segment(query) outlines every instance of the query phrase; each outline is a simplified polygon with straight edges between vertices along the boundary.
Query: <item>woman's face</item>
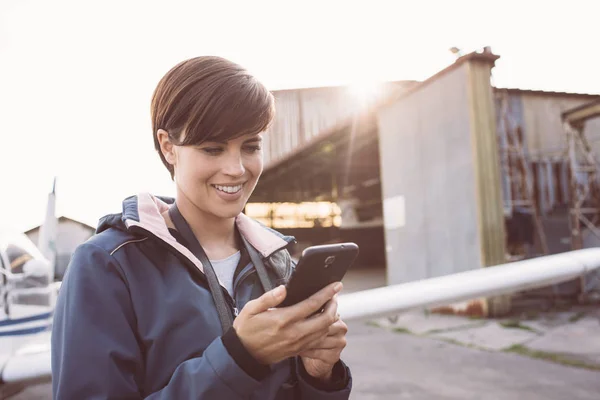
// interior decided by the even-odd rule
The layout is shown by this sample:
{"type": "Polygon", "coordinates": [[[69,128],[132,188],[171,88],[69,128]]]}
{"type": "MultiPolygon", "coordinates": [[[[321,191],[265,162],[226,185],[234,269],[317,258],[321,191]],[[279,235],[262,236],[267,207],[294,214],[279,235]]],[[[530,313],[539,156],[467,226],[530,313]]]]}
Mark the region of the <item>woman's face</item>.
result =
{"type": "Polygon", "coordinates": [[[240,214],[253,191],[262,172],[263,168],[262,138],[260,134],[250,134],[224,142],[206,142],[197,146],[173,146],[175,179],[179,194],[183,195],[200,210],[219,218],[233,218],[240,214]]]}

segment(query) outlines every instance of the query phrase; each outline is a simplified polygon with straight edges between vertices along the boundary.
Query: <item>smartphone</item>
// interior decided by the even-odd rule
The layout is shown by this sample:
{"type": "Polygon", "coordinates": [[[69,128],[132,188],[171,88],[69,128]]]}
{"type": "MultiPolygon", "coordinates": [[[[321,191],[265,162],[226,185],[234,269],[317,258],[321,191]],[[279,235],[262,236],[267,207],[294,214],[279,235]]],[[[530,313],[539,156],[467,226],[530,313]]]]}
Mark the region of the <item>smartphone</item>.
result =
{"type": "Polygon", "coordinates": [[[346,243],[311,246],[303,251],[299,261],[286,285],[287,293],[286,297],[279,307],[285,307],[293,305],[306,299],[326,286],[334,282],[341,281],[347,271],[353,263],[358,255],[359,249],[358,245],[351,242],[346,243]]]}

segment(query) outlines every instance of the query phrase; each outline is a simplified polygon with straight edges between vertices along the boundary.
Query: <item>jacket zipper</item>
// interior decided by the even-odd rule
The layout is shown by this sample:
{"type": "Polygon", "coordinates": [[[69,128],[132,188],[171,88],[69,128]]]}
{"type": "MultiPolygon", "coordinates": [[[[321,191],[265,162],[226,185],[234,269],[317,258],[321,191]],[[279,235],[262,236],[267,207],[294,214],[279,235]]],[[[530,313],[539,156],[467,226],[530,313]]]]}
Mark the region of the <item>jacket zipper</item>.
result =
{"type": "Polygon", "coordinates": [[[235,296],[237,288],[238,288],[242,281],[246,279],[249,275],[256,272],[251,263],[249,263],[242,271],[243,273],[238,277],[234,283],[233,290],[233,295],[235,296]]]}
{"type": "Polygon", "coordinates": [[[238,278],[234,284],[233,291],[233,297],[227,293],[228,296],[231,300],[234,313],[235,318],[239,315],[239,309],[237,308],[237,304],[235,300],[235,297],[236,291],[240,284],[251,275],[256,272],[255,268],[251,267],[250,267],[239,277],[238,278]]]}
{"type": "Polygon", "coordinates": [[[222,289],[232,311],[234,319],[239,315],[239,310],[236,303],[235,299],[228,293],[226,289],[222,288],[222,289]]]}

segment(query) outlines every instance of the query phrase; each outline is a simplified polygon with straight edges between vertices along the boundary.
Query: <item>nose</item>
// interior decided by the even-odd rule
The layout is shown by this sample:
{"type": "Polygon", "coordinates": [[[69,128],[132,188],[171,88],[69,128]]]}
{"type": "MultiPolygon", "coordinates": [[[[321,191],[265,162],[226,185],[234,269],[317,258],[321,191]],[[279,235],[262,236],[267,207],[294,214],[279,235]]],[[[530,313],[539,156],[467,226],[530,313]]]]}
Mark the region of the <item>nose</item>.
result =
{"type": "Polygon", "coordinates": [[[226,159],[223,169],[224,174],[234,177],[240,177],[244,175],[246,170],[243,164],[243,159],[241,153],[238,151],[231,151],[229,155],[226,159]]]}

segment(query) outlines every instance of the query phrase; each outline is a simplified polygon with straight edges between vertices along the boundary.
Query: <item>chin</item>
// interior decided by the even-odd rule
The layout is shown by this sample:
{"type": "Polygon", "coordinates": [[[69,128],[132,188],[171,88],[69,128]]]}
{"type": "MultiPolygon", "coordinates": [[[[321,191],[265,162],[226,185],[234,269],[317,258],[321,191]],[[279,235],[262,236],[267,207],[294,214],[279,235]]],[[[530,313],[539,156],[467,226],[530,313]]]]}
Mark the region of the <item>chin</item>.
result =
{"type": "Polygon", "coordinates": [[[229,213],[221,213],[217,215],[219,217],[225,219],[232,219],[237,217],[241,212],[241,209],[239,212],[229,213]]]}
{"type": "Polygon", "coordinates": [[[214,210],[213,214],[219,218],[228,219],[237,217],[243,210],[244,206],[242,205],[240,206],[236,206],[220,207],[215,210],[214,210]]]}

